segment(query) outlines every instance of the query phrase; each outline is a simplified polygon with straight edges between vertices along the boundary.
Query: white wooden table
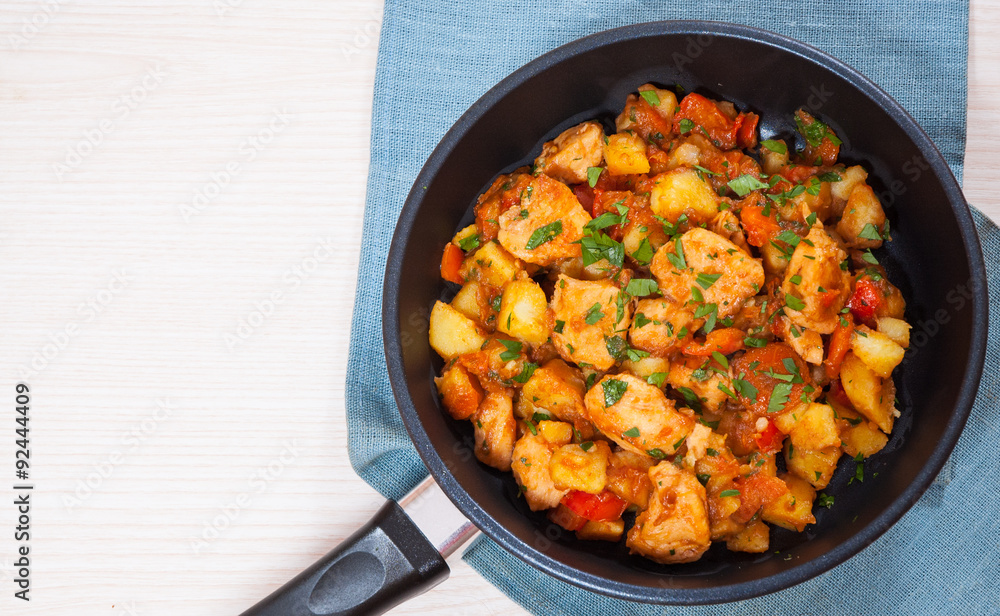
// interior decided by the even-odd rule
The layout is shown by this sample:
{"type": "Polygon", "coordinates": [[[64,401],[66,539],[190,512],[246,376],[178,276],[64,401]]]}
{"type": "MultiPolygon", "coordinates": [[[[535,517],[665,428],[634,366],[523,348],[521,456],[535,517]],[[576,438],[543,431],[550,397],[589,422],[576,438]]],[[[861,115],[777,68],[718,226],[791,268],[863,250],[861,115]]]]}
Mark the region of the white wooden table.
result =
{"type": "MultiPolygon", "coordinates": [[[[347,457],[343,388],[361,231],[380,0],[198,0],[0,2],[0,341],[0,568],[0,614],[188,616],[238,613],[308,565],[367,519],[383,500],[354,475],[347,457]],[[31,385],[31,598],[30,604],[15,599],[12,490],[15,382],[31,385]]],[[[1000,1],[973,0],[966,190],[971,201],[999,220],[1000,86],[1000,1]]],[[[433,592],[396,609],[394,614],[511,614],[523,612],[456,558],[450,579],[433,592]]]]}

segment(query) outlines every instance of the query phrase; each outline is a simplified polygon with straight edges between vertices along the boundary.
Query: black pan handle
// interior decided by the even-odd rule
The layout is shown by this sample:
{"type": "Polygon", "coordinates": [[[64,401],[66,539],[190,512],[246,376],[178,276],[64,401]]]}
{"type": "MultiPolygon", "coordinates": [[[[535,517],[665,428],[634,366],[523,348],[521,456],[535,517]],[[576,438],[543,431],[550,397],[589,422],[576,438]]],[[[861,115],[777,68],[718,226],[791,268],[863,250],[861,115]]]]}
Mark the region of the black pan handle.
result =
{"type": "Polygon", "coordinates": [[[430,542],[402,508],[395,501],[388,501],[365,526],[302,573],[246,612],[241,616],[354,616],[380,614],[444,581],[448,577],[449,569],[437,547],[430,542]]]}

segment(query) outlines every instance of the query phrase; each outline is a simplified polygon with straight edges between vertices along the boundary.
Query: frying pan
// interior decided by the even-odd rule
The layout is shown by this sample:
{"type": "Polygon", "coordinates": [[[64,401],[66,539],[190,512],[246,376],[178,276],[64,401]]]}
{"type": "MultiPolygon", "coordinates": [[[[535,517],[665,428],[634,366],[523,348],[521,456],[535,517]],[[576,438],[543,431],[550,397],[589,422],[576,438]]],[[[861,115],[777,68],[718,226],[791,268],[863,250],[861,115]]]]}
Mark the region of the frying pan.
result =
{"type": "Polygon", "coordinates": [[[983,257],[968,206],[953,175],[930,139],[900,105],[856,70],[805,44],[755,28],[714,22],[684,21],[649,23],[607,31],[567,44],[527,64],[491,89],[460,118],[429,157],[406,200],[392,241],[384,281],[383,334],[391,386],[409,435],[433,477],[398,505],[390,500],[369,525],[245,615],[377,614],[446,577],[445,558],[478,528],[512,554],[544,572],[588,590],[623,599],[660,604],[702,604],[739,600],[782,589],[827,571],[873,542],[914,504],[936,476],[958,438],[974,400],[984,360],[987,320],[983,257]],[[435,300],[448,296],[437,270],[441,251],[456,230],[470,223],[474,200],[496,176],[531,162],[543,143],[577,122],[597,118],[610,129],[628,94],[647,81],[697,91],[761,114],[761,138],[794,135],[793,110],[803,106],[825,121],[844,139],[840,160],[864,166],[890,220],[894,240],[876,254],[907,299],[907,321],[915,325],[911,348],[895,377],[901,414],[885,450],[866,461],[865,481],[848,484],[855,466],[845,455],[826,493],[835,496],[835,506],[815,511],[817,522],[801,534],[772,528],[771,547],[782,556],[732,553],[717,544],[696,563],[665,566],[628,554],[624,544],[582,542],[529,510],[510,473],[501,473],[474,460],[470,422],[455,422],[442,412],[431,380],[442,364],[427,341],[428,314],[435,300]]]}

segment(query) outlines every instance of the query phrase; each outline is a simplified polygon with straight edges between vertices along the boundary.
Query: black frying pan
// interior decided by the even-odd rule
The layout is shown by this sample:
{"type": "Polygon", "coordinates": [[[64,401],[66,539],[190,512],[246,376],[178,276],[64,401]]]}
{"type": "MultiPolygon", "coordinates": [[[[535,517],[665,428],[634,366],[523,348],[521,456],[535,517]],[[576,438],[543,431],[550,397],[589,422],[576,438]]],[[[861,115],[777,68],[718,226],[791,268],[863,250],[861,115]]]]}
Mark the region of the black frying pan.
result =
{"type": "MultiPolygon", "coordinates": [[[[986,273],[973,221],[958,184],[929,138],[900,106],[860,73],[814,48],[776,34],[733,24],[688,21],[650,23],[603,32],[558,48],[516,71],[477,101],[444,137],[421,171],[403,207],[390,250],[384,285],[383,328],[386,357],[394,394],[410,437],[440,488],[468,520],[515,556],[547,573],[592,591],[629,600],[666,604],[694,604],[733,601],[779,590],[823,573],[872,543],[914,504],[934,479],[959,437],[975,396],[984,360],[987,326],[986,273]],[[441,409],[431,379],[442,364],[427,342],[427,318],[434,301],[446,294],[438,272],[441,250],[456,230],[472,221],[471,204],[495,176],[530,162],[545,141],[582,120],[597,118],[610,127],[627,94],[648,81],[698,91],[760,114],[762,138],[793,135],[792,112],[804,105],[844,137],[841,161],[863,164],[887,211],[895,239],[877,254],[908,301],[907,320],[915,325],[910,352],[895,375],[902,414],[885,449],[867,461],[865,482],[847,486],[854,465],[845,459],[825,492],[836,497],[835,507],[816,511],[817,522],[801,534],[772,529],[771,546],[783,556],[732,553],[717,544],[696,563],[667,566],[629,555],[624,545],[577,541],[571,533],[556,532],[543,514],[530,512],[511,475],[479,464],[472,456],[471,425],[451,420],[441,409]]],[[[391,501],[369,526],[247,614],[371,614],[385,609],[441,580],[448,570],[442,558],[467,534],[437,536],[442,531],[419,531],[391,501]]],[[[414,509],[425,519],[429,508],[445,516],[447,504],[414,509]]]]}

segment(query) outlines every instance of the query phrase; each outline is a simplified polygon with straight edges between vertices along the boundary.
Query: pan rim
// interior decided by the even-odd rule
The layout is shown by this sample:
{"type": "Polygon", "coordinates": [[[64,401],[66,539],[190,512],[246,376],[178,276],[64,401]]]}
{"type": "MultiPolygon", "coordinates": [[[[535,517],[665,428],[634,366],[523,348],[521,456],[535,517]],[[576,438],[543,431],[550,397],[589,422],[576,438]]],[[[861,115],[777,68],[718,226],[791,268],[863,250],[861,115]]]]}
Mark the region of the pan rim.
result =
{"type": "Polygon", "coordinates": [[[521,560],[557,578],[590,591],[615,598],[654,604],[691,605],[723,603],[757,597],[799,584],[837,566],[875,541],[904,515],[926,491],[953,450],[969,416],[977,392],[985,359],[988,310],[985,263],[972,215],[956,179],[932,140],[902,106],[860,72],[821,50],[791,38],[749,26],[716,21],[680,20],[650,22],[620,27],[583,37],[543,54],[504,78],[474,102],[447,132],[426,161],[404,203],[389,250],[383,289],[383,337],[391,387],[408,435],[433,476],[453,503],[484,533],[521,560]],[[533,76],[576,55],[619,42],[666,35],[715,35],[763,44],[798,56],[837,74],[886,111],[924,155],[945,192],[960,232],[976,301],[972,301],[972,336],[969,355],[954,411],[932,453],[908,487],[871,522],[823,556],[771,576],[730,585],[707,588],[669,588],[634,585],[605,578],[576,569],[537,550],[514,535],[475,502],[448,469],[428,437],[410,397],[404,373],[398,311],[403,255],[422,201],[422,187],[427,185],[464,135],[492,106],[533,76]]]}

